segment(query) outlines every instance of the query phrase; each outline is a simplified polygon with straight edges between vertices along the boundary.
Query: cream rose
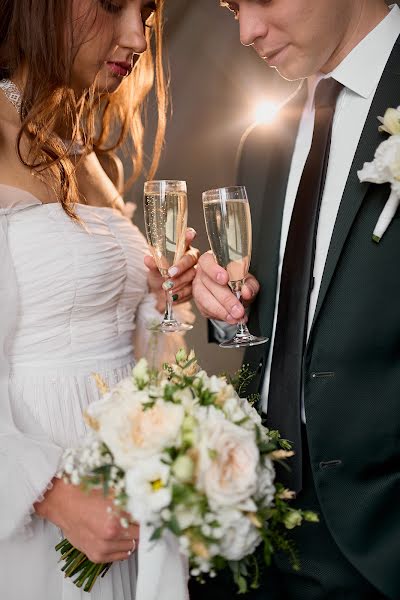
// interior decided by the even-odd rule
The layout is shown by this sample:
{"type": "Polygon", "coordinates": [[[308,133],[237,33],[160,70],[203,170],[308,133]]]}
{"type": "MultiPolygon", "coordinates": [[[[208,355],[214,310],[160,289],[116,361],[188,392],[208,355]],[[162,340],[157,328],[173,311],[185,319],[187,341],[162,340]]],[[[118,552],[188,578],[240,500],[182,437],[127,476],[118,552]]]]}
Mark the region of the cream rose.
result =
{"type": "Polygon", "coordinates": [[[199,486],[204,490],[207,495],[211,508],[225,506],[236,506],[245,501],[254,494],[257,489],[257,468],[259,461],[259,452],[256,445],[253,432],[246,430],[227,421],[222,413],[214,409],[209,411],[209,418],[203,421],[200,444],[200,452],[197,477],[199,486]]]}
{"type": "Polygon", "coordinates": [[[184,410],[182,406],[158,399],[150,409],[143,406],[145,391],[135,393],[131,398],[107,413],[97,418],[99,425],[98,435],[110,449],[118,466],[125,470],[133,467],[138,460],[151,456],[160,452],[165,448],[176,443],[184,417],[184,410]]]}

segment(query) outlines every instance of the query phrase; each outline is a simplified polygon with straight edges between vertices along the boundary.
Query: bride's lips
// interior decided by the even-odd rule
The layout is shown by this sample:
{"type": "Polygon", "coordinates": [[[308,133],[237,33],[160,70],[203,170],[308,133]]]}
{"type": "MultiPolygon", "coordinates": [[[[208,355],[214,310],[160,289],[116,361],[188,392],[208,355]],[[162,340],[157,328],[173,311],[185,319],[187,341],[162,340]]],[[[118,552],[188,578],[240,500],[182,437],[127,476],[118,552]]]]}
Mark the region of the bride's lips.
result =
{"type": "Polygon", "coordinates": [[[288,46],[286,45],[282,47],[275,50],[273,50],[267,53],[262,57],[269,65],[270,66],[278,66],[279,63],[283,56],[284,52],[287,48],[288,46]]]}
{"type": "Polygon", "coordinates": [[[106,65],[112,74],[120,78],[124,78],[131,73],[133,67],[132,63],[124,62],[110,61],[106,61],[106,65]]]}

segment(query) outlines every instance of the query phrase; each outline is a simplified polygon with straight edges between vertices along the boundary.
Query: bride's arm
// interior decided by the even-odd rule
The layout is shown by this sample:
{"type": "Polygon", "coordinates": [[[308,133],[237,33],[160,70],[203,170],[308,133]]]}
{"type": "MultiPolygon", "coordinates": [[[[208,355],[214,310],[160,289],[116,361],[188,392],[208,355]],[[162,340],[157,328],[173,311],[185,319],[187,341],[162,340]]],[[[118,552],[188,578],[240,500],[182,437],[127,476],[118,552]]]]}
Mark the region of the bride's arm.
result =
{"type": "Polygon", "coordinates": [[[20,192],[10,189],[5,197],[0,197],[0,291],[1,303],[0,326],[0,539],[6,539],[17,532],[21,531],[29,524],[33,511],[33,504],[42,498],[58,469],[62,450],[48,438],[35,420],[27,418],[22,431],[15,422],[12,407],[10,368],[10,357],[14,337],[17,329],[19,300],[18,289],[14,267],[8,244],[8,224],[10,214],[24,210],[33,210],[42,203],[31,196],[21,196],[20,192]]]}

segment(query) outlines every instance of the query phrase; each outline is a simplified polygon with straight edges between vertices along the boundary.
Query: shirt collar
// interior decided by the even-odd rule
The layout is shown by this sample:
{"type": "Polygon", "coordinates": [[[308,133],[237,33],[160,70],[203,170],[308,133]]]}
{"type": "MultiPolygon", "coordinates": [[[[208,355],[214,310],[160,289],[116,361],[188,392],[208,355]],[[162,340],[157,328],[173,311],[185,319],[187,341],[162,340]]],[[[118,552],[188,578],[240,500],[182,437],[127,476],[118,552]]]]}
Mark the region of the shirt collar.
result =
{"type": "Polygon", "coordinates": [[[393,5],[389,13],[344,59],[330,74],[323,77],[332,77],[347,88],[360,96],[367,98],[375,91],[379,82],[394,45],[400,33],[400,9],[397,5],[393,5]]]}

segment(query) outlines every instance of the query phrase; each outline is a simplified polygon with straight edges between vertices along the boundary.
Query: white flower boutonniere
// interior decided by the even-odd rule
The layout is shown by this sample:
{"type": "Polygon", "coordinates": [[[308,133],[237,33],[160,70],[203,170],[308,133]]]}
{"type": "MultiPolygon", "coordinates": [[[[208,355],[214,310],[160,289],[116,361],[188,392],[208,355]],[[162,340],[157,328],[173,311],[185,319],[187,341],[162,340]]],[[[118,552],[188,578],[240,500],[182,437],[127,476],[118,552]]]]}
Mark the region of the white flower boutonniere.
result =
{"type": "Polygon", "coordinates": [[[358,171],[358,176],[361,182],[369,182],[378,184],[391,183],[391,191],[390,195],[375,227],[372,238],[378,244],[391,222],[400,204],[400,105],[397,109],[389,108],[383,117],[377,117],[382,124],[379,128],[379,130],[390,134],[391,137],[380,144],[376,151],[373,162],[365,163],[362,170],[358,171]]]}

